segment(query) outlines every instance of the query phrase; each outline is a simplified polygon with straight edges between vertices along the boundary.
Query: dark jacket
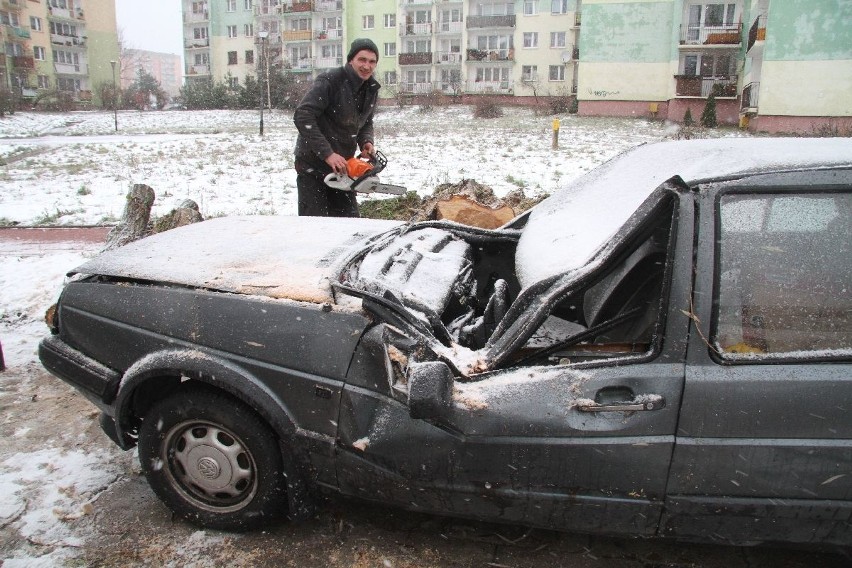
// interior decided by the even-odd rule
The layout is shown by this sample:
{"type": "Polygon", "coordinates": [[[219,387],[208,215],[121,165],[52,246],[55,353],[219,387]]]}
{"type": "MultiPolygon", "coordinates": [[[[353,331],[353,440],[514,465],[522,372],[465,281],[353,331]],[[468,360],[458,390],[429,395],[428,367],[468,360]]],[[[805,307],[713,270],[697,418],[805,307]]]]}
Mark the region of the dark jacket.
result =
{"type": "Polygon", "coordinates": [[[320,74],[294,112],[294,121],[299,133],[296,142],[295,153],[298,171],[300,162],[326,173],[332,171],[323,160],[335,152],[347,159],[354,156],[359,147],[367,142],[373,142],[373,115],[380,85],[373,77],[363,82],[350,65],[346,64],[342,67],[320,74]],[[357,91],[364,87],[362,111],[358,111],[357,91]]]}

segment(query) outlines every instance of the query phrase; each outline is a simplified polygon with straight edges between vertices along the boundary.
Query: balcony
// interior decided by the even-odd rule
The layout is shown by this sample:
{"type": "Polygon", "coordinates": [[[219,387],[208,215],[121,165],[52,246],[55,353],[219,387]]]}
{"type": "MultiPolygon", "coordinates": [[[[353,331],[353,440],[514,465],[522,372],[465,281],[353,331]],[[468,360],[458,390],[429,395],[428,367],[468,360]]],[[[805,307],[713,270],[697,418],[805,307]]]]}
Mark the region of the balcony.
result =
{"type": "Polygon", "coordinates": [[[210,75],[210,66],[206,64],[199,64],[197,65],[192,65],[188,66],[186,74],[191,76],[200,75],[210,75]]]}
{"type": "Polygon", "coordinates": [[[399,5],[403,8],[413,6],[430,6],[436,3],[432,0],[400,0],[399,5]]]}
{"type": "Polygon", "coordinates": [[[290,2],[282,5],[281,8],[283,13],[288,13],[309,12],[313,11],[313,2],[309,1],[302,1],[298,2],[290,2]]]}
{"type": "Polygon", "coordinates": [[[6,11],[17,13],[21,10],[21,3],[16,1],[4,0],[0,4],[1,8],[6,11]]]}
{"type": "Polygon", "coordinates": [[[193,39],[185,41],[185,49],[205,49],[209,48],[210,42],[208,37],[203,39],[193,39]]]}
{"type": "Polygon", "coordinates": [[[459,21],[440,21],[436,23],[436,32],[442,34],[461,34],[463,30],[463,22],[459,21]]]}
{"type": "Polygon", "coordinates": [[[78,64],[62,63],[54,62],[54,68],[56,73],[62,75],[85,75],[86,73],[84,65],[78,64]]]}
{"type": "Polygon", "coordinates": [[[208,22],[210,18],[209,17],[209,11],[191,12],[185,12],[183,13],[184,23],[193,23],[208,22]]]}
{"type": "Polygon", "coordinates": [[[577,11],[575,14],[574,23],[574,27],[581,27],[581,12],[577,11]]]}
{"type": "Polygon", "coordinates": [[[343,2],[340,0],[317,0],[314,7],[314,11],[319,12],[333,12],[342,11],[343,7],[343,2]]]}
{"type": "Polygon", "coordinates": [[[758,104],[759,82],[752,82],[743,88],[741,100],[741,111],[748,113],[756,113],[758,110],[758,104]]]}
{"type": "Polygon", "coordinates": [[[752,48],[757,41],[764,41],[766,32],[765,15],[760,15],[753,23],[749,31],[747,48],[747,52],[752,48]]]}
{"type": "Polygon", "coordinates": [[[62,19],[79,21],[80,20],[85,20],[84,13],[81,8],[71,9],[65,9],[48,6],[48,19],[62,19]]]}
{"type": "Polygon", "coordinates": [[[74,36],[58,34],[51,34],[51,44],[72,47],[85,47],[87,38],[86,36],[74,36]]]}
{"type": "Polygon", "coordinates": [[[431,65],[433,58],[433,54],[430,52],[416,52],[414,53],[402,53],[398,54],[398,65],[431,65]]]}
{"type": "Polygon", "coordinates": [[[469,81],[467,84],[467,92],[479,94],[512,94],[512,89],[510,81],[469,81]]]}
{"type": "Polygon", "coordinates": [[[287,31],[284,31],[282,35],[283,41],[309,41],[313,38],[313,34],[312,30],[291,30],[287,31]]]}
{"type": "Polygon", "coordinates": [[[332,68],[339,67],[343,64],[343,57],[330,57],[326,58],[318,57],[316,60],[315,67],[318,69],[328,69],[332,68]]]}
{"type": "Polygon", "coordinates": [[[417,95],[428,94],[432,92],[434,88],[431,82],[400,82],[398,85],[398,92],[405,94],[412,94],[417,95]]]}
{"type": "Polygon", "coordinates": [[[423,22],[421,23],[412,23],[400,24],[400,35],[432,35],[432,22],[423,22]]]}
{"type": "Polygon", "coordinates": [[[676,75],[676,96],[681,97],[688,97],[707,98],[711,93],[718,98],[735,98],[737,95],[737,75],[717,77],[706,77],[695,75],[676,75]]]}
{"type": "Polygon", "coordinates": [[[315,35],[315,39],[322,40],[337,40],[341,39],[343,34],[342,29],[338,28],[333,28],[331,29],[322,29],[314,30],[315,35]]]}
{"type": "Polygon", "coordinates": [[[289,69],[293,71],[311,71],[315,67],[314,63],[314,59],[310,57],[299,57],[297,58],[291,58],[285,62],[285,68],[289,69]]]}
{"type": "Polygon", "coordinates": [[[474,49],[467,49],[467,61],[514,61],[514,50],[512,47],[507,49],[484,50],[474,49]]]}
{"type": "Polygon", "coordinates": [[[436,64],[447,65],[459,65],[462,61],[463,55],[459,52],[437,52],[434,57],[434,61],[436,64]]]}
{"type": "Polygon", "coordinates": [[[30,56],[13,56],[11,59],[13,68],[18,69],[34,69],[34,57],[30,56]]]}
{"type": "Polygon", "coordinates": [[[467,29],[487,28],[514,28],[516,24],[516,15],[504,15],[502,16],[468,16],[466,19],[466,25],[467,29]]]}
{"type": "Polygon", "coordinates": [[[709,45],[736,46],[740,44],[741,40],[741,25],[720,26],[681,26],[680,41],[681,45],[709,45]]]}
{"type": "Polygon", "coordinates": [[[14,39],[20,38],[21,39],[30,39],[31,37],[30,29],[21,27],[12,27],[11,30],[13,30],[14,39]]]}

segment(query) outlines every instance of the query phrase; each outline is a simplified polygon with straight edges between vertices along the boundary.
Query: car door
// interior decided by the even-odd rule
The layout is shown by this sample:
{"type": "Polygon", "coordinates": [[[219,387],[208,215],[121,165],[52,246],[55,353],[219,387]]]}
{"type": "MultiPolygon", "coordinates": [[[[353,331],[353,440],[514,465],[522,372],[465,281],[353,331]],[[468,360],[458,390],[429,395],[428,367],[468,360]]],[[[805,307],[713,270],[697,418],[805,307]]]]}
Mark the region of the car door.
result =
{"type": "Polygon", "coordinates": [[[852,419],[852,173],[846,169],[757,176],[702,189],[695,292],[696,327],[690,335],[685,389],[663,525],[668,535],[719,539],[728,542],[775,540],[852,544],[852,419]]]}
{"type": "MultiPolygon", "coordinates": [[[[338,483],[344,493],[393,502],[420,510],[577,530],[651,535],[657,530],[667,481],[682,390],[688,318],[682,312],[688,305],[692,262],[692,212],[691,195],[676,197],[657,227],[664,229],[663,260],[655,256],[645,236],[601,274],[607,274],[588,290],[621,289],[624,293],[647,288],[654,300],[635,300],[653,315],[653,321],[644,321],[647,336],[630,343],[632,323],[596,327],[609,330],[584,344],[548,351],[543,358],[517,356],[503,368],[455,382],[451,404],[441,416],[424,419],[411,418],[400,368],[405,365],[405,337],[388,325],[372,329],[355,358],[350,376],[381,377],[372,384],[350,380],[345,387],[339,424],[338,483]],[[639,265],[657,269],[656,286],[639,287],[639,265]]],[[[533,335],[558,334],[562,316],[576,309],[577,295],[570,295],[553,306],[549,319],[533,335]]],[[[587,309],[584,320],[592,330],[595,317],[587,309]]],[[[598,314],[606,302],[592,301],[598,314]]],[[[598,298],[587,290],[582,298],[598,298]]]]}

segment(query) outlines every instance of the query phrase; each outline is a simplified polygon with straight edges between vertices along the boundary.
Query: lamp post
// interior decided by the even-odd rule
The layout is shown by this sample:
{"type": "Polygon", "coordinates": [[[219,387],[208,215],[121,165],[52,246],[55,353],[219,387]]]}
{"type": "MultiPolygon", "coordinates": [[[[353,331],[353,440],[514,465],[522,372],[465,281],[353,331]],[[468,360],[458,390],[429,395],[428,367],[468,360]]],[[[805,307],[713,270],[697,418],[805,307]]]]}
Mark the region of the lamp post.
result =
{"type": "Polygon", "coordinates": [[[117,113],[117,104],[118,96],[116,80],[116,61],[111,59],[110,63],[112,68],[113,88],[113,96],[114,118],[115,131],[118,132],[117,113]]]}
{"type": "Polygon", "coordinates": [[[258,71],[259,102],[260,116],[260,121],[259,130],[260,136],[264,136],[264,119],[263,115],[264,101],[264,90],[262,70],[266,53],[266,43],[268,36],[268,32],[264,31],[261,31],[257,33],[260,40],[259,47],[260,47],[258,71]]]}

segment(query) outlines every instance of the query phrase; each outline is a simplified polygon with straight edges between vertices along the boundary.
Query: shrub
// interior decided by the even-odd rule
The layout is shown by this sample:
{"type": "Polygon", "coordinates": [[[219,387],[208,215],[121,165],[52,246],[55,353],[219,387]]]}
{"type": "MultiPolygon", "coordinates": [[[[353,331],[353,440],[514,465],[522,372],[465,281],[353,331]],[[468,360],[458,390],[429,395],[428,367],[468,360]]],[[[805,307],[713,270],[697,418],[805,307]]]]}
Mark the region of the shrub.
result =
{"type": "Polygon", "coordinates": [[[475,104],[474,113],[474,118],[498,118],[503,116],[503,109],[497,102],[497,101],[490,97],[480,97],[475,104]]]}
{"type": "Polygon", "coordinates": [[[690,127],[694,125],[694,120],[692,116],[691,109],[687,108],[684,114],[683,121],[683,126],[686,127],[690,127]]]}
{"type": "Polygon", "coordinates": [[[701,125],[707,128],[713,128],[717,126],[716,102],[713,94],[711,93],[708,97],[707,102],[701,116],[701,125]]]}

